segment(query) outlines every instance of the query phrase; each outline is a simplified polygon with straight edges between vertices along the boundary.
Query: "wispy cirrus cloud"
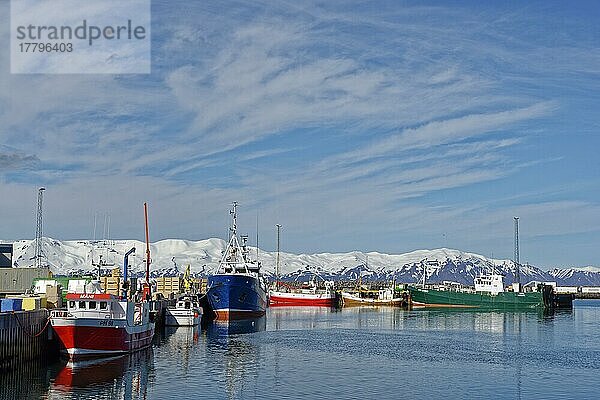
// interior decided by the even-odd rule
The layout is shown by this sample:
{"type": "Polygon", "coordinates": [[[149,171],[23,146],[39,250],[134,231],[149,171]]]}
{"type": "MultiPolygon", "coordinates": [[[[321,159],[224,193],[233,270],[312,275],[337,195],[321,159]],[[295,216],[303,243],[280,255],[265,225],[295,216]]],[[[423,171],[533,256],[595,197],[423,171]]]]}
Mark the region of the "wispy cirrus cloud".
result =
{"type": "Polygon", "coordinates": [[[491,132],[495,132],[512,124],[547,115],[558,107],[556,103],[539,103],[525,108],[517,109],[485,114],[471,114],[456,118],[429,122],[415,128],[409,128],[381,140],[375,141],[365,148],[349,152],[338,157],[338,159],[354,162],[400,152],[407,152],[418,149],[429,149],[473,138],[479,138],[491,132]]]}
{"type": "Polygon", "coordinates": [[[30,169],[34,167],[40,160],[34,155],[26,155],[15,153],[4,153],[0,152],[0,172],[4,172],[17,169],[30,169]]]}

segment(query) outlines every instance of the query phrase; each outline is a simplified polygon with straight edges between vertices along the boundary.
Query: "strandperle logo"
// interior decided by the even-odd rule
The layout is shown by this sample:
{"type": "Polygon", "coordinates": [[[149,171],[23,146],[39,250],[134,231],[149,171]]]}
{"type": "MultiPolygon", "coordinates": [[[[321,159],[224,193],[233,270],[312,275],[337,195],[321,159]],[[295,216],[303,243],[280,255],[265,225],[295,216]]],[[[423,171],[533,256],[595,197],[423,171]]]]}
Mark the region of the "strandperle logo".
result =
{"type": "Polygon", "coordinates": [[[119,40],[123,39],[130,40],[134,39],[141,40],[146,39],[146,31],[145,27],[140,25],[134,27],[131,20],[127,20],[127,25],[117,26],[106,26],[102,27],[91,25],[84,19],[81,25],[75,27],[67,26],[38,26],[34,25],[22,26],[17,26],[17,39],[22,40],[27,39],[32,41],[39,40],[43,41],[70,40],[76,39],[83,40],[87,40],[90,47],[96,41],[100,39],[111,40],[119,40]]]}
{"type": "Polygon", "coordinates": [[[110,73],[114,74],[131,73],[150,73],[150,0],[11,0],[11,73],[110,73]]]}

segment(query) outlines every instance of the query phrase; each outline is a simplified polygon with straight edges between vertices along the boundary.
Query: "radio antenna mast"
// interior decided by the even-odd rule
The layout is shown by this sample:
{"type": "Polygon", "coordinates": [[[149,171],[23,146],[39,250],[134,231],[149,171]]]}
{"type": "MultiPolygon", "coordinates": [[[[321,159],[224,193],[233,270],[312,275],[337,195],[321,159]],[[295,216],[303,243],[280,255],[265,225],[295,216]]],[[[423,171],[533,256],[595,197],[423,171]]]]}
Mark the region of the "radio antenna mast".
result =
{"type": "Polygon", "coordinates": [[[46,189],[43,187],[38,188],[37,209],[36,227],[35,246],[35,268],[42,268],[42,257],[43,253],[42,248],[43,222],[43,193],[46,189]]]}

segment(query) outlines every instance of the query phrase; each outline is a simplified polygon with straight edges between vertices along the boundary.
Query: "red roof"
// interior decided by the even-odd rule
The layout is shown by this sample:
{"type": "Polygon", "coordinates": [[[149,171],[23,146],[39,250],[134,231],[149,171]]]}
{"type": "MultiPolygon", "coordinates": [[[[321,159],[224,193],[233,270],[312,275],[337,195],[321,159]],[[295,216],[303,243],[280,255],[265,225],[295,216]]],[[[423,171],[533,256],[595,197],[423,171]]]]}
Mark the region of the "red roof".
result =
{"type": "Polygon", "coordinates": [[[69,300],[108,300],[116,298],[112,295],[108,293],[84,294],[86,293],[69,293],[65,296],[69,300]]]}

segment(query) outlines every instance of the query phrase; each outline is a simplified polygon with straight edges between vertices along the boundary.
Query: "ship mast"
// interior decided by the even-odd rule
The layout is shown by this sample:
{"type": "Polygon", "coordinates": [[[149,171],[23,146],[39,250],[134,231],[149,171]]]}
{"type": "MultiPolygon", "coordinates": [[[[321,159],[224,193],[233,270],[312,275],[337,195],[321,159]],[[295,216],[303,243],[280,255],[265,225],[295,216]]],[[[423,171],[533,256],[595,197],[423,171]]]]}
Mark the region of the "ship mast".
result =
{"type": "Polygon", "coordinates": [[[237,207],[238,203],[239,202],[235,201],[232,204],[232,210],[230,210],[230,214],[232,214],[232,220],[231,233],[233,236],[237,236],[237,207]]]}
{"type": "Polygon", "coordinates": [[[516,282],[518,286],[518,291],[521,292],[520,277],[520,271],[519,248],[519,217],[514,217],[514,260],[516,271],[516,282]]]}
{"type": "Polygon", "coordinates": [[[258,212],[257,210],[256,221],[256,262],[259,263],[259,225],[258,212]]]}
{"type": "Polygon", "coordinates": [[[150,288],[149,278],[150,264],[151,263],[150,256],[149,238],[148,215],[148,209],[146,201],[144,204],[145,228],[146,250],[146,280],[144,290],[144,299],[149,300],[151,295],[150,288]]]}
{"type": "Polygon", "coordinates": [[[226,272],[230,272],[235,273],[242,269],[248,272],[247,261],[248,251],[246,245],[248,237],[245,235],[241,237],[243,243],[241,246],[237,236],[237,202],[233,202],[230,212],[232,219],[231,225],[229,228],[229,241],[219,263],[219,269],[222,269],[226,272]]]}
{"type": "Polygon", "coordinates": [[[280,265],[280,228],[283,226],[280,224],[276,224],[277,230],[277,248],[276,267],[276,271],[275,269],[276,277],[276,290],[278,290],[279,286],[279,277],[280,271],[279,273],[280,265]]]}

